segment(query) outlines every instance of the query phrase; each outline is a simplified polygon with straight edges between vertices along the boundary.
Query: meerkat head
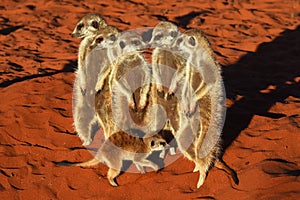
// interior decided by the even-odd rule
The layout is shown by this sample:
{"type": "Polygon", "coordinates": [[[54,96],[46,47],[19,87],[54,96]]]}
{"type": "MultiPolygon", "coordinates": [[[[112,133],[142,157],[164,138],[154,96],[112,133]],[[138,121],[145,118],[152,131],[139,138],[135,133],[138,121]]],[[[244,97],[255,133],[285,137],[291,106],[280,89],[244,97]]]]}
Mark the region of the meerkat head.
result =
{"type": "Polygon", "coordinates": [[[171,45],[171,44],[174,40],[179,35],[179,31],[177,26],[174,24],[170,22],[163,21],[158,24],[157,24],[153,30],[152,35],[152,37],[149,43],[151,44],[151,47],[167,47],[171,45]]]}
{"type": "Polygon", "coordinates": [[[119,36],[116,42],[115,46],[118,50],[119,54],[124,54],[136,51],[141,51],[146,49],[147,47],[148,49],[148,45],[143,41],[142,36],[137,33],[133,31],[126,31],[119,35],[119,36]]]}
{"type": "Polygon", "coordinates": [[[173,42],[172,47],[171,49],[177,51],[181,54],[185,56],[192,55],[193,52],[195,52],[195,50],[202,50],[203,48],[208,49],[210,49],[210,44],[207,37],[205,35],[202,30],[196,29],[191,29],[183,33],[173,42]]]}
{"type": "Polygon", "coordinates": [[[86,15],[77,23],[77,24],[71,35],[72,37],[77,38],[83,38],[87,36],[94,35],[105,27],[107,26],[107,24],[105,20],[98,14],[94,13],[90,13],[86,15]]]}
{"type": "Polygon", "coordinates": [[[97,48],[107,48],[113,45],[116,41],[119,34],[119,30],[116,28],[112,26],[107,26],[98,34],[97,34],[92,43],[90,46],[90,49],[92,49],[96,47],[97,45],[97,48]]]}
{"type": "Polygon", "coordinates": [[[148,142],[149,142],[149,147],[150,147],[152,151],[158,151],[166,149],[168,146],[168,145],[165,139],[163,139],[160,135],[156,135],[156,136],[151,138],[148,142]]]}

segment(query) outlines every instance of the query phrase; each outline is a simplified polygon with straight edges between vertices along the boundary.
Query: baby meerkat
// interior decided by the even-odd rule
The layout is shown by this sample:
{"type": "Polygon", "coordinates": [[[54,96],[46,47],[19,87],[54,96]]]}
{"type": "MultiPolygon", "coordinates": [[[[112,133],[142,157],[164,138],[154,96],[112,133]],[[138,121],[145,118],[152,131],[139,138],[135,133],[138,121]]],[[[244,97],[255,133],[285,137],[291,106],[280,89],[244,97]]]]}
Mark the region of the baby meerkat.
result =
{"type": "Polygon", "coordinates": [[[98,74],[104,70],[108,67],[109,63],[106,56],[107,52],[104,50],[93,50],[96,46],[104,40],[108,40],[115,35],[118,34],[118,30],[114,27],[110,26],[106,26],[101,32],[94,36],[86,36],[84,40],[89,40],[85,47],[83,49],[84,55],[84,61],[82,64],[83,67],[78,70],[80,74],[81,73],[87,75],[83,79],[86,84],[83,95],[82,90],[83,86],[81,80],[82,76],[77,77],[75,81],[74,87],[76,98],[74,102],[74,112],[73,110],[74,125],[76,132],[83,142],[84,145],[89,145],[92,141],[92,134],[94,125],[96,125],[97,120],[95,108],[95,93],[96,95],[95,87],[98,78],[98,74]]]}
{"type": "Polygon", "coordinates": [[[120,131],[122,132],[117,132],[112,135],[107,139],[104,142],[96,154],[95,158],[83,163],[71,164],[71,166],[76,166],[87,167],[92,166],[98,164],[102,162],[106,163],[109,168],[107,175],[109,182],[112,186],[118,186],[114,179],[120,174],[122,167],[122,162],[125,160],[131,160],[141,172],[145,172],[143,167],[151,167],[156,171],[160,168],[157,164],[147,159],[150,154],[155,151],[163,151],[167,148],[167,144],[165,140],[161,136],[157,134],[153,136],[149,137],[142,138],[120,131]]]}
{"type": "Polygon", "coordinates": [[[185,67],[186,72],[182,77],[184,82],[182,87],[182,101],[179,106],[180,120],[180,129],[177,131],[176,138],[179,148],[187,158],[193,161],[196,165],[194,171],[200,171],[197,189],[203,184],[210,167],[214,166],[224,170],[231,175],[235,183],[238,184],[238,179],[236,173],[225,164],[220,157],[221,147],[221,134],[226,112],[225,101],[225,91],[219,65],[213,55],[212,49],[207,38],[201,30],[195,29],[190,29],[177,38],[174,44],[179,53],[187,57],[187,64],[185,67]],[[189,117],[185,116],[186,112],[193,113],[189,117]],[[199,108],[197,111],[196,106],[197,104],[199,108]],[[190,106],[187,110],[186,106],[190,106]]]}

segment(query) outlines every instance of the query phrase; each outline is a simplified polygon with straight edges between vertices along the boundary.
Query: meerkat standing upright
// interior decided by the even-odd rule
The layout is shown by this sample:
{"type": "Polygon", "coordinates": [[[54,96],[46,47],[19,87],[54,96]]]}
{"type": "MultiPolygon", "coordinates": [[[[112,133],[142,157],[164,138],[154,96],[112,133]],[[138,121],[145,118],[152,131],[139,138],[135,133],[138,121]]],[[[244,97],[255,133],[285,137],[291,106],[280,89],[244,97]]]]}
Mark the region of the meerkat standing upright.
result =
{"type": "Polygon", "coordinates": [[[106,60],[102,59],[101,55],[105,54],[102,52],[97,55],[89,56],[90,52],[96,47],[97,43],[101,42],[105,39],[119,32],[116,28],[111,26],[107,26],[105,21],[98,15],[93,13],[85,16],[78,23],[74,31],[73,30],[72,36],[77,37],[84,37],[83,41],[80,44],[78,56],[78,66],[77,75],[74,86],[75,96],[73,111],[74,125],[76,132],[83,142],[83,145],[89,145],[92,141],[92,132],[97,131],[93,129],[96,124],[97,120],[96,113],[94,108],[95,104],[94,98],[95,94],[95,87],[97,80],[97,76],[102,69],[107,65],[106,60]],[[92,64],[94,63],[89,60],[100,57],[97,64],[92,64]]]}
{"type": "MultiPolygon", "coordinates": [[[[166,21],[162,21],[155,26],[152,33],[152,37],[150,41],[151,47],[155,48],[152,53],[152,62],[153,80],[152,82],[153,86],[158,93],[158,104],[163,105],[167,112],[167,116],[170,120],[169,125],[173,136],[179,128],[178,118],[179,118],[177,110],[178,103],[178,99],[176,95],[171,98],[167,95],[172,82],[173,78],[179,70],[183,69],[185,61],[180,55],[171,50],[171,45],[180,34],[180,32],[175,24],[166,21]]],[[[170,149],[170,154],[173,155],[175,154],[175,150],[172,146],[170,149]]],[[[167,126],[162,129],[167,129],[167,126]]]]}
{"type": "Polygon", "coordinates": [[[81,163],[71,164],[71,166],[89,167],[103,162],[107,164],[109,168],[107,175],[109,182],[112,186],[118,186],[114,179],[120,174],[122,166],[122,161],[127,160],[132,160],[133,162],[139,170],[144,173],[144,166],[151,167],[156,171],[160,168],[157,164],[147,159],[148,156],[154,151],[164,151],[168,146],[165,140],[161,136],[157,134],[153,136],[149,137],[142,138],[134,136],[124,132],[120,131],[113,134],[106,139],[98,151],[94,158],[86,162],[81,163]]]}
{"type": "Polygon", "coordinates": [[[83,68],[83,63],[90,49],[91,48],[89,48],[95,37],[99,32],[104,29],[107,25],[106,21],[98,14],[94,13],[88,13],[78,22],[76,26],[71,35],[72,37],[79,38],[83,38],[83,39],[80,44],[79,48],[78,57],[78,68],[77,72],[79,77],[79,81],[82,92],[85,93],[86,85],[86,77],[85,70],[81,68],[83,68]]]}
{"type": "Polygon", "coordinates": [[[223,125],[223,119],[225,119],[225,93],[220,66],[214,57],[212,49],[206,36],[201,30],[195,29],[190,29],[177,38],[173,45],[175,49],[179,50],[179,53],[187,57],[187,61],[183,78],[183,85],[181,89],[182,95],[182,102],[179,103],[180,111],[180,128],[175,137],[179,148],[187,158],[193,161],[196,165],[194,171],[200,171],[197,189],[203,184],[209,169],[212,165],[224,170],[231,175],[235,183],[239,183],[236,173],[223,162],[220,157],[220,147],[221,141],[220,137],[223,125]],[[190,130],[186,129],[190,125],[190,130]],[[185,115],[189,112],[189,116],[185,115]]]}
{"type": "MultiPolygon", "coordinates": [[[[134,124],[131,119],[129,106],[133,110],[141,110],[146,106],[148,94],[150,90],[151,72],[143,56],[137,51],[145,49],[147,45],[143,41],[141,36],[136,33],[131,31],[127,31],[119,35],[116,41],[113,45],[107,45],[105,41],[102,45],[107,47],[112,61],[110,67],[105,71],[103,71],[103,75],[98,75],[101,77],[96,85],[96,90],[98,91],[96,99],[96,108],[98,115],[99,121],[105,128],[104,130],[106,138],[110,136],[114,132],[120,130],[126,130],[139,127],[131,126],[134,124]],[[140,88],[138,96],[139,98],[138,104],[135,100],[135,89],[140,88]]],[[[148,114],[150,113],[144,112],[142,112],[148,114]]]]}

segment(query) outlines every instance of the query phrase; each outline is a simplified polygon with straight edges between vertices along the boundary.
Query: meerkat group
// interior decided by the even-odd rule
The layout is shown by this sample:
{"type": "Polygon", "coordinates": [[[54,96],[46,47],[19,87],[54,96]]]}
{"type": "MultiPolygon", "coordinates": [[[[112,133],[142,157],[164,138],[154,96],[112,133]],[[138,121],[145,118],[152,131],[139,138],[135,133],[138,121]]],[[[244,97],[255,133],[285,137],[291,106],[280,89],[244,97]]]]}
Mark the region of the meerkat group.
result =
{"type": "Polygon", "coordinates": [[[161,158],[168,147],[171,156],[176,153],[174,147],[167,144],[167,140],[158,132],[166,130],[172,133],[177,144],[179,151],[187,158],[195,163],[194,172],[200,172],[197,189],[203,184],[209,169],[214,166],[224,170],[230,174],[236,184],[238,184],[237,174],[221,160],[221,144],[222,120],[225,116],[225,92],[221,72],[221,68],[214,56],[212,48],[206,35],[200,29],[191,29],[181,33],[176,25],[170,22],[160,22],[153,28],[151,41],[147,42],[143,41],[142,36],[133,31],[120,32],[117,28],[108,25],[100,15],[93,13],[85,16],[78,22],[71,37],[83,38],[79,46],[77,75],[74,86],[76,99],[73,113],[75,130],[86,146],[92,142],[92,125],[99,124],[103,129],[105,141],[99,149],[94,159],[86,162],[73,164],[73,166],[80,166],[87,167],[104,162],[110,167],[107,176],[111,185],[118,186],[114,179],[119,175],[123,160],[131,160],[140,172],[144,172],[143,166],[147,166],[157,170],[158,165],[146,158],[154,151],[162,151],[161,158]],[[153,48],[152,57],[152,64],[148,64],[142,53],[145,49],[153,48]],[[162,117],[157,104],[162,105],[166,113],[166,118],[162,117]],[[133,130],[140,130],[138,135],[132,134],[133,130]]]}

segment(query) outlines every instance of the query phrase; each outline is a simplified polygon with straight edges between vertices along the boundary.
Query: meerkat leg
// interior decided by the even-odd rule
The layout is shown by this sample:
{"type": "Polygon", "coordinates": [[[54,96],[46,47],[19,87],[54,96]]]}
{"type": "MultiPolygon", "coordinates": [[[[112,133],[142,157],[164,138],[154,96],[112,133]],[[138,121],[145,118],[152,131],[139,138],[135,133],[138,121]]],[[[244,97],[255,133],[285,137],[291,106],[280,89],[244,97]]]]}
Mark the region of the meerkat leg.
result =
{"type": "Polygon", "coordinates": [[[116,187],[117,186],[119,185],[115,182],[115,178],[120,174],[120,170],[112,169],[114,168],[109,168],[107,175],[108,180],[111,185],[116,187]]]}
{"type": "Polygon", "coordinates": [[[235,171],[228,166],[224,161],[220,159],[216,159],[215,164],[214,162],[214,166],[218,168],[219,169],[221,169],[228,173],[230,175],[231,175],[232,178],[236,185],[237,184],[239,183],[239,180],[235,171]]]}
{"type": "Polygon", "coordinates": [[[197,184],[197,188],[201,188],[199,187],[202,186],[206,178],[209,167],[210,167],[211,161],[212,158],[211,158],[207,160],[207,159],[206,157],[204,161],[204,159],[199,159],[197,165],[196,163],[196,168],[197,168],[200,174],[199,175],[199,179],[197,184]]]}
{"type": "Polygon", "coordinates": [[[159,169],[159,166],[151,161],[144,159],[139,161],[135,161],[133,162],[140,164],[138,165],[150,167],[156,171],[159,169]]]}
{"type": "Polygon", "coordinates": [[[90,124],[93,120],[95,116],[92,108],[88,106],[86,102],[83,102],[83,104],[76,107],[75,108],[74,123],[75,129],[78,135],[83,142],[83,145],[89,145],[92,141],[90,132],[89,127],[90,124]]]}
{"type": "Polygon", "coordinates": [[[143,174],[145,173],[144,167],[136,163],[135,164],[135,165],[139,172],[143,174]]]}

